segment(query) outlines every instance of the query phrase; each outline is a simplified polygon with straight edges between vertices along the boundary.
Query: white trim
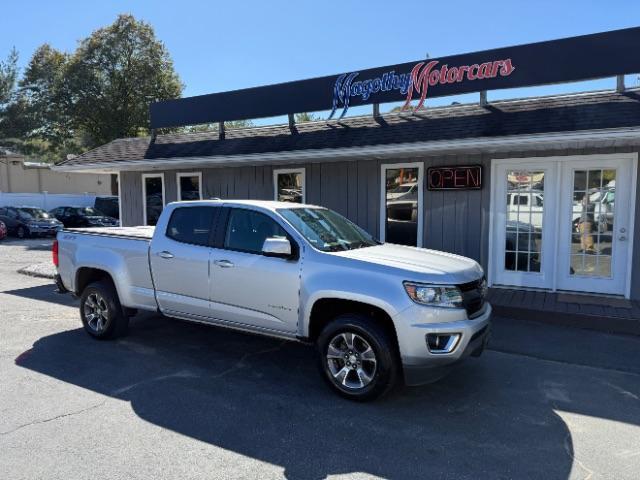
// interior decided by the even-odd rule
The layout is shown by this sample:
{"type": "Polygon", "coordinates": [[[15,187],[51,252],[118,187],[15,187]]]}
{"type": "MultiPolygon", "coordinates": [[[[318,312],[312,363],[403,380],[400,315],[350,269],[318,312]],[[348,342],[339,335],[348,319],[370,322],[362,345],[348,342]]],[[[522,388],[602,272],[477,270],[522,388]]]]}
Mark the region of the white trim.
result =
{"type": "Polygon", "coordinates": [[[296,173],[300,173],[302,176],[302,203],[306,203],[306,172],[305,168],[293,168],[289,169],[273,169],[273,185],[274,195],[273,193],[274,200],[278,200],[278,186],[277,177],[279,174],[296,173]]]}
{"type": "Polygon", "coordinates": [[[200,201],[203,199],[202,191],[202,171],[196,172],[176,172],[177,198],[176,196],[177,201],[182,201],[181,197],[181,193],[180,178],[185,177],[194,177],[194,176],[198,177],[199,197],[200,201]]]}
{"type": "Polygon", "coordinates": [[[121,185],[121,175],[119,171],[115,174],[117,175],[118,191],[118,200],[119,218],[119,222],[120,226],[123,226],[122,222],[123,222],[122,208],[123,202],[122,204],[121,185]]]}
{"type": "Polygon", "coordinates": [[[166,203],[164,173],[145,173],[141,175],[142,181],[142,190],[143,212],[143,225],[147,226],[147,222],[146,189],[146,178],[161,178],[162,182],[162,202],[163,208],[166,204],[166,203]]]}
{"type": "MultiPolygon", "coordinates": [[[[497,196],[498,182],[496,178],[496,172],[499,166],[505,164],[526,164],[533,165],[537,162],[556,162],[556,177],[558,181],[556,188],[556,210],[553,220],[557,226],[561,214],[560,201],[562,186],[559,182],[561,173],[562,162],[586,160],[630,160],[632,173],[629,203],[630,202],[628,237],[628,266],[626,274],[625,298],[630,298],[631,294],[634,251],[634,244],[637,186],[638,176],[638,152],[628,153],[575,155],[519,158],[509,158],[491,159],[491,180],[490,203],[488,270],[488,286],[501,286],[494,283],[497,265],[494,257],[495,249],[494,231],[495,225],[494,207],[497,196]]],[[[553,272],[551,288],[540,290],[557,291],[557,257],[559,250],[560,235],[555,234],[556,241],[553,247],[553,272]]]]}
{"type": "Polygon", "coordinates": [[[625,296],[628,300],[631,296],[632,274],[633,267],[634,253],[635,218],[637,214],[636,207],[636,200],[638,176],[638,152],[629,154],[632,158],[632,172],[630,196],[630,203],[629,236],[629,255],[628,259],[629,263],[629,267],[627,270],[627,274],[625,296]]]}
{"type": "Polygon", "coordinates": [[[423,229],[424,207],[424,162],[410,162],[408,163],[390,163],[381,165],[380,200],[380,216],[379,237],[380,241],[384,243],[386,239],[386,170],[390,169],[409,168],[418,168],[418,207],[417,212],[418,216],[417,235],[417,247],[422,247],[424,243],[423,239],[424,233],[423,229]]]}
{"type": "Polygon", "coordinates": [[[85,163],[69,166],[62,165],[52,167],[52,170],[65,171],[86,171],[95,173],[98,168],[108,173],[120,170],[162,169],[188,165],[224,165],[228,166],[247,164],[288,163],[310,161],[337,161],[345,159],[397,156],[402,155],[409,156],[418,154],[448,151],[462,151],[478,149],[491,152],[509,150],[539,150],[545,148],[583,148],[587,146],[598,146],[598,142],[609,140],[636,144],[640,143],[640,128],[618,128],[573,132],[566,132],[507,136],[503,137],[459,139],[425,142],[411,142],[398,144],[357,147],[298,150],[286,152],[274,152],[239,155],[164,158],[123,161],[85,163]],[[567,142],[575,142],[575,145],[568,145],[567,142]]]}

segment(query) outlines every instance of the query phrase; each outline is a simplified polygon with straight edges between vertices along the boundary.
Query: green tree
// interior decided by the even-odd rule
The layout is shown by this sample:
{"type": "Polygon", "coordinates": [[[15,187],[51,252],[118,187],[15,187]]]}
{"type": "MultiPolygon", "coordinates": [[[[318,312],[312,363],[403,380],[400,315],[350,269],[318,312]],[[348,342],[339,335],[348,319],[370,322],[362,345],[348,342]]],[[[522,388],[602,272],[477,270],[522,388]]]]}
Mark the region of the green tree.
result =
{"type": "Polygon", "coordinates": [[[95,31],[89,38],[81,41],[79,46],[66,65],[63,97],[74,127],[87,135],[88,148],[122,137],[136,136],[149,133],[149,103],[156,101],[180,97],[183,87],[173,67],[173,63],[163,43],[156,38],[153,28],[149,24],[136,20],[132,15],[120,15],[112,25],[95,31]]]}
{"type": "Polygon", "coordinates": [[[314,114],[306,112],[303,112],[295,114],[294,119],[295,117],[295,122],[298,123],[314,121],[320,120],[320,117],[314,114]]]}
{"type": "Polygon", "coordinates": [[[14,47],[9,54],[6,60],[0,60],[0,107],[10,101],[14,92],[18,75],[18,69],[17,65],[18,57],[18,52],[14,47]]]}
{"type": "Polygon", "coordinates": [[[24,132],[25,137],[38,139],[51,144],[53,148],[58,148],[74,136],[69,108],[69,100],[63,87],[69,55],[52,48],[49,44],[44,44],[35,51],[19,83],[19,90],[16,108],[22,113],[24,126],[28,131],[24,132]]]}

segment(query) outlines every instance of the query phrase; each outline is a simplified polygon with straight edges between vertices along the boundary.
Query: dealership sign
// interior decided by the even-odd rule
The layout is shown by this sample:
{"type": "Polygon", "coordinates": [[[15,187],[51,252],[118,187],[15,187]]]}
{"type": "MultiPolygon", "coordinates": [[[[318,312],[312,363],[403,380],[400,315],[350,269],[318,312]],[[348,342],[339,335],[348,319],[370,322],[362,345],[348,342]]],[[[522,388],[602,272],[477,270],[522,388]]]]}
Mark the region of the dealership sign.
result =
{"type": "Polygon", "coordinates": [[[423,107],[430,86],[450,84],[508,76],[515,70],[512,60],[508,59],[459,66],[439,65],[440,61],[419,62],[411,69],[410,73],[397,74],[393,71],[385,73],[380,77],[359,81],[353,81],[359,76],[359,72],[340,75],[336,81],[333,92],[332,110],[328,118],[332,118],[339,107],[343,108],[340,118],[345,115],[350,105],[350,97],[361,97],[365,102],[374,94],[396,90],[401,94],[406,96],[403,108],[405,110],[409,108],[415,95],[419,95],[415,110],[423,107]]]}
{"type": "Polygon", "coordinates": [[[478,189],[482,189],[482,166],[477,165],[471,166],[431,167],[427,169],[427,190],[453,190],[478,189]]]}
{"type": "Polygon", "coordinates": [[[640,55],[636,52],[640,41],[640,27],[607,32],[417,61],[310,79],[152,103],[150,107],[151,128],[175,127],[225,121],[271,117],[304,112],[331,111],[331,118],[339,111],[342,117],[350,107],[363,105],[402,102],[405,109],[423,107],[425,99],[473,92],[586,80],[640,72],[640,55]]]}

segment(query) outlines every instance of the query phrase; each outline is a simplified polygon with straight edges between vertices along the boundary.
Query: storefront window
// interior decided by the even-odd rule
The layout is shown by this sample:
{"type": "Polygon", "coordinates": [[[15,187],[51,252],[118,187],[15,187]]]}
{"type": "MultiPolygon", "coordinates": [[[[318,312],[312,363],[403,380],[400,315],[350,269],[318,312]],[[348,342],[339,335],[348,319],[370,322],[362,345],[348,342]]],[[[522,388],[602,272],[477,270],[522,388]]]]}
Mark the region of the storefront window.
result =
{"type": "Polygon", "coordinates": [[[421,188],[419,167],[410,167],[408,168],[388,168],[384,169],[385,193],[385,242],[413,246],[417,246],[419,242],[418,232],[419,228],[419,216],[420,212],[419,203],[421,188]]]}
{"type": "Polygon", "coordinates": [[[571,257],[569,269],[569,274],[573,276],[604,277],[611,277],[612,237],[614,221],[615,191],[616,171],[603,169],[574,170],[572,198],[573,205],[572,214],[572,234],[570,247],[571,257]]]}
{"type": "Polygon", "coordinates": [[[542,245],[542,235],[544,212],[544,171],[507,171],[507,213],[505,239],[505,271],[540,272],[542,245]]]}
{"type": "Polygon", "coordinates": [[[280,201],[298,203],[304,203],[305,199],[305,173],[304,169],[296,169],[292,170],[274,170],[274,180],[275,200],[280,201]]]}
{"type": "Polygon", "coordinates": [[[201,173],[197,172],[192,173],[177,173],[178,185],[178,201],[200,200],[202,198],[201,191],[201,173]]]}
{"type": "Polygon", "coordinates": [[[143,189],[144,211],[144,225],[156,225],[157,221],[164,206],[164,179],[163,174],[145,174],[143,177],[143,189]]]}

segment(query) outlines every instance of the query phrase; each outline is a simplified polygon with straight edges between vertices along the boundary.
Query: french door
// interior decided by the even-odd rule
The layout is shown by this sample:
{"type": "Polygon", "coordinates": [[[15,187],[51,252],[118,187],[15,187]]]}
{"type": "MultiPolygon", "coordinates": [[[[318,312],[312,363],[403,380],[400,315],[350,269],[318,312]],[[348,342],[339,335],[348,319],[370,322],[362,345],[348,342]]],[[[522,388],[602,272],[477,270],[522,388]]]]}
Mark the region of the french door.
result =
{"type": "Polygon", "coordinates": [[[595,293],[627,295],[631,253],[634,201],[635,156],[622,154],[504,160],[496,160],[493,166],[492,226],[492,254],[491,275],[493,284],[595,293]]]}

